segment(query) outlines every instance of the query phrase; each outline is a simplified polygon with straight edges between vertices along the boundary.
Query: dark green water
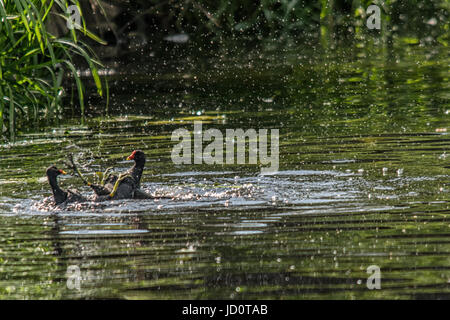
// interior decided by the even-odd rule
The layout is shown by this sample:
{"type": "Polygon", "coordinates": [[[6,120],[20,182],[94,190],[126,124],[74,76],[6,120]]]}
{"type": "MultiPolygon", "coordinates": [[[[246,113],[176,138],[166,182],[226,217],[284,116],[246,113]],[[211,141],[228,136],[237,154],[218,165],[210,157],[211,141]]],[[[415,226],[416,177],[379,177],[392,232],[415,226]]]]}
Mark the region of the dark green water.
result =
{"type": "MultiPolygon", "coordinates": [[[[139,299],[285,299],[450,298],[450,230],[449,173],[450,61],[447,48],[403,45],[394,49],[371,46],[353,46],[329,52],[298,46],[266,45],[252,49],[213,49],[214,54],[196,51],[192,43],[187,49],[168,45],[165,52],[150,54],[139,63],[132,58],[110,76],[112,118],[90,117],[82,126],[76,121],[66,121],[57,126],[23,134],[14,145],[0,145],[0,299],[114,298],[139,299]],[[280,129],[280,166],[277,174],[261,175],[257,165],[174,165],[170,157],[173,144],[170,139],[173,130],[183,127],[193,130],[193,120],[202,120],[204,129],[216,128],[223,132],[230,128],[280,129]],[[168,195],[174,199],[90,203],[57,209],[43,205],[50,192],[45,176],[45,168],[54,163],[63,168],[67,153],[73,152],[87,174],[113,165],[118,172],[132,165],[124,159],[136,148],[145,150],[148,160],[143,179],[143,189],[158,195],[168,195]],[[366,285],[370,265],[380,266],[381,290],[369,290],[366,285]],[[77,266],[81,272],[80,291],[68,284],[68,268],[77,266]]],[[[75,177],[63,176],[60,185],[90,193],[75,177]]]]}

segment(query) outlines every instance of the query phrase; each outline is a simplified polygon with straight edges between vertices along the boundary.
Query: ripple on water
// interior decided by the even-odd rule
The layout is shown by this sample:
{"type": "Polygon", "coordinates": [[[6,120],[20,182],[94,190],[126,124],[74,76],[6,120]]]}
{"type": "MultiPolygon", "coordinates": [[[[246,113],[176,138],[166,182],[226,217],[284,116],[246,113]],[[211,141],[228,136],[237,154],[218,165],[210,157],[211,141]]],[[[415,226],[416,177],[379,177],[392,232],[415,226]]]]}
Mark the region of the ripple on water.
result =
{"type": "MultiPolygon", "coordinates": [[[[169,61],[164,53],[156,75],[141,67],[135,76],[118,70],[124,77],[114,77],[112,112],[145,114],[103,118],[86,118],[83,124],[69,120],[53,128],[19,137],[19,142],[0,146],[0,179],[0,270],[0,299],[112,298],[157,299],[165,298],[248,299],[392,298],[448,297],[449,283],[450,221],[448,215],[448,155],[449,135],[445,131],[448,124],[448,47],[392,46],[394,52],[382,45],[364,47],[364,57],[355,53],[355,46],[323,52],[319,48],[287,47],[284,40],[281,51],[277,44],[264,45],[232,56],[216,52],[199,64],[193,64],[186,79],[177,67],[196,60],[199,56],[178,54],[175,61],[169,61]],[[197,119],[222,131],[229,128],[280,128],[280,171],[260,176],[257,166],[216,166],[196,165],[176,166],[170,161],[171,135],[174,130],[191,125],[197,119]],[[51,193],[43,173],[50,164],[64,166],[68,151],[74,153],[87,174],[113,166],[117,172],[124,172],[131,164],[124,159],[134,147],[149,151],[143,186],[147,192],[168,196],[172,199],[75,204],[56,208],[44,197],[51,193]],[[381,266],[383,290],[367,290],[364,285],[369,265],[381,266]],[[67,290],[67,266],[79,265],[82,276],[81,290],[67,290]],[[209,69],[208,77],[199,77],[192,85],[191,76],[209,69]],[[139,92],[148,93],[149,84],[154,93],[143,100],[139,92]],[[130,81],[134,81],[133,90],[123,90],[130,81]],[[236,82],[236,77],[252,87],[236,82]],[[174,91],[173,83],[182,85],[174,91]]],[[[85,196],[90,192],[74,177],[63,177],[62,186],[77,186],[85,196]]]]}
{"type": "MultiPolygon", "coordinates": [[[[73,203],[54,206],[51,196],[40,199],[39,195],[34,195],[29,199],[20,199],[20,201],[11,199],[0,207],[10,213],[31,215],[36,214],[81,214],[91,215],[100,214],[163,213],[172,210],[185,210],[196,208],[222,207],[226,208],[272,206],[282,207],[284,206],[349,202],[361,197],[362,193],[357,180],[348,180],[345,174],[335,171],[298,170],[298,171],[284,171],[280,176],[249,176],[228,178],[221,175],[216,176],[214,172],[210,172],[210,177],[208,181],[203,178],[205,171],[197,177],[193,175],[188,183],[181,183],[177,180],[179,174],[171,176],[176,180],[175,185],[158,183],[143,183],[143,190],[157,197],[166,197],[161,199],[143,200],[117,200],[99,203],[91,201],[83,203],[73,203]],[[332,180],[328,179],[324,180],[322,176],[334,176],[332,180]]],[[[91,197],[90,190],[81,188],[82,194],[87,197],[91,197]]]]}
{"type": "Polygon", "coordinates": [[[132,229],[120,229],[110,230],[106,229],[104,230],[100,229],[96,230],[86,229],[84,230],[76,230],[64,231],[60,231],[59,234],[66,235],[116,235],[131,234],[135,234],[148,233],[149,231],[150,230],[132,229]]]}

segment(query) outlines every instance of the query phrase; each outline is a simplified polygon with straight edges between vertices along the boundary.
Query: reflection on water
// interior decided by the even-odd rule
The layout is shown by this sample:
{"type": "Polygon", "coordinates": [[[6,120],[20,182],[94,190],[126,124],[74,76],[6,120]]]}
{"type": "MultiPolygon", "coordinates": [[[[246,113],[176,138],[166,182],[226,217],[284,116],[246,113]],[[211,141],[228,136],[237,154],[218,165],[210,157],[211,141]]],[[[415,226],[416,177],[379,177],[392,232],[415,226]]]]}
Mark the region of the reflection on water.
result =
{"type": "MultiPolygon", "coordinates": [[[[55,128],[24,134],[19,142],[0,146],[0,298],[143,298],[147,299],[206,298],[295,298],[446,298],[450,292],[449,145],[448,55],[435,48],[406,47],[388,57],[365,48],[355,54],[351,51],[317,54],[290,47],[282,53],[270,47],[233,55],[216,55],[200,61],[181,56],[162,73],[111,75],[113,108],[119,115],[109,118],[91,118],[81,125],[68,121],[55,128]],[[183,126],[192,131],[194,120],[202,120],[204,129],[216,128],[223,132],[229,128],[280,128],[280,167],[277,173],[261,175],[258,165],[173,165],[170,159],[172,131],[183,126]],[[50,190],[45,177],[45,168],[54,163],[61,167],[69,151],[74,153],[83,170],[92,181],[94,173],[113,165],[117,172],[124,172],[131,164],[124,159],[135,148],[144,149],[148,158],[142,186],[144,190],[163,199],[73,204],[56,208],[49,205],[50,190]],[[382,290],[368,290],[365,284],[369,265],[379,265],[382,275],[382,290]],[[78,266],[81,274],[81,290],[70,289],[66,284],[69,266],[78,266]]],[[[64,176],[59,179],[63,188],[76,188],[87,196],[90,191],[74,177],[64,176]]]]}

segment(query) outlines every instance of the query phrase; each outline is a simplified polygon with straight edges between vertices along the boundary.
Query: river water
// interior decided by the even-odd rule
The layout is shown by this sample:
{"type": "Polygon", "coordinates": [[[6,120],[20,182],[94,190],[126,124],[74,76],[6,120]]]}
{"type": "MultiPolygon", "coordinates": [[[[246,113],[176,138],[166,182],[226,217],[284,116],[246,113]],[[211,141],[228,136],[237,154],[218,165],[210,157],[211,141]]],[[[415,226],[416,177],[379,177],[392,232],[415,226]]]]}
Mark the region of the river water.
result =
{"type": "MultiPolygon", "coordinates": [[[[448,49],[405,44],[390,48],[355,45],[333,50],[275,43],[220,48],[168,43],[163,52],[146,51],[139,63],[134,57],[108,69],[111,92],[111,117],[94,115],[83,122],[69,119],[22,133],[14,144],[1,144],[0,166],[0,298],[63,299],[100,298],[151,299],[403,299],[450,298],[450,163],[449,159],[450,75],[448,49]],[[194,121],[202,121],[204,130],[215,128],[225,135],[226,129],[279,129],[279,167],[277,173],[261,174],[260,165],[244,164],[209,165],[205,164],[177,165],[171,161],[172,131],[183,127],[192,132],[194,121]],[[125,158],[135,149],[142,149],[148,157],[142,183],[143,190],[167,199],[74,204],[56,208],[47,204],[50,191],[44,171],[52,163],[64,169],[68,153],[73,153],[82,170],[91,181],[95,173],[113,165],[115,172],[123,172],[133,164],[125,158]],[[368,290],[368,266],[379,267],[381,289],[368,290]]],[[[59,179],[62,188],[75,188],[87,196],[91,192],[75,177],[66,174],[59,179]]],[[[93,98],[91,108],[102,108],[93,98]]]]}

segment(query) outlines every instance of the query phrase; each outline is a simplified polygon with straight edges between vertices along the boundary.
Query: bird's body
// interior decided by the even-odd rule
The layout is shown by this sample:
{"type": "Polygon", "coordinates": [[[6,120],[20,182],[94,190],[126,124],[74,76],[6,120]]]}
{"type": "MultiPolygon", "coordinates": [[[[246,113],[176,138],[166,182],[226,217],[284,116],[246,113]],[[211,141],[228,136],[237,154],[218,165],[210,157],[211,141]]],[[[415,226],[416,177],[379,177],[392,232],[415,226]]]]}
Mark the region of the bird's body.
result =
{"type": "Polygon", "coordinates": [[[108,168],[102,176],[103,178],[101,184],[91,184],[84,179],[81,173],[76,166],[71,158],[71,166],[84,182],[86,184],[93,190],[95,194],[94,201],[99,202],[124,199],[155,199],[166,198],[164,197],[156,197],[151,195],[140,189],[141,180],[146,160],[145,153],[139,150],[135,150],[126,160],[135,160],[135,165],[124,173],[118,176],[108,173],[111,168],[108,168]]]}
{"type": "Polygon", "coordinates": [[[97,194],[96,201],[116,200],[123,199],[131,199],[135,198],[144,199],[148,199],[151,197],[145,197],[145,193],[140,190],[140,183],[146,160],[145,155],[141,150],[135,150],[126,160],[134,160],[135,162],[134,166],[124,173],[119,176],[109,176],[110,181],[101,188],[95,187],[94,192],[97,194]]]}
{"type": "Polygon", "coordinates": [[[102,185],[96,184],[88,184],[97,196],[105,196],[110,194],[111,193],[118,178],[116,175],[109,175],[102,185]]]}
{"type": "Polygon", "coordinates": [[[52,189],[53,196],[55,204],[58,205],[63,203],[82,202],[86,201],[86,199],[76,191],[70,190],[65,191],[60,188],[57,181],[57,177],[61,174],[65,174],[65,172],[56,168],[55,166],[52,166],[47,169],[46,174],[50,185],[52,189]]]}
{"type": "Polygon", "coordinates": [[[109,195],[114,199],[120,199],[133,198],[136,190],[140,188],[140,183],[142,175],[146,160],[145,154],[139,150],[135,150],[126,160],[134,160],[136,164],[125,173],[120,176],[116,182],[112,191],[109,195]]]}

